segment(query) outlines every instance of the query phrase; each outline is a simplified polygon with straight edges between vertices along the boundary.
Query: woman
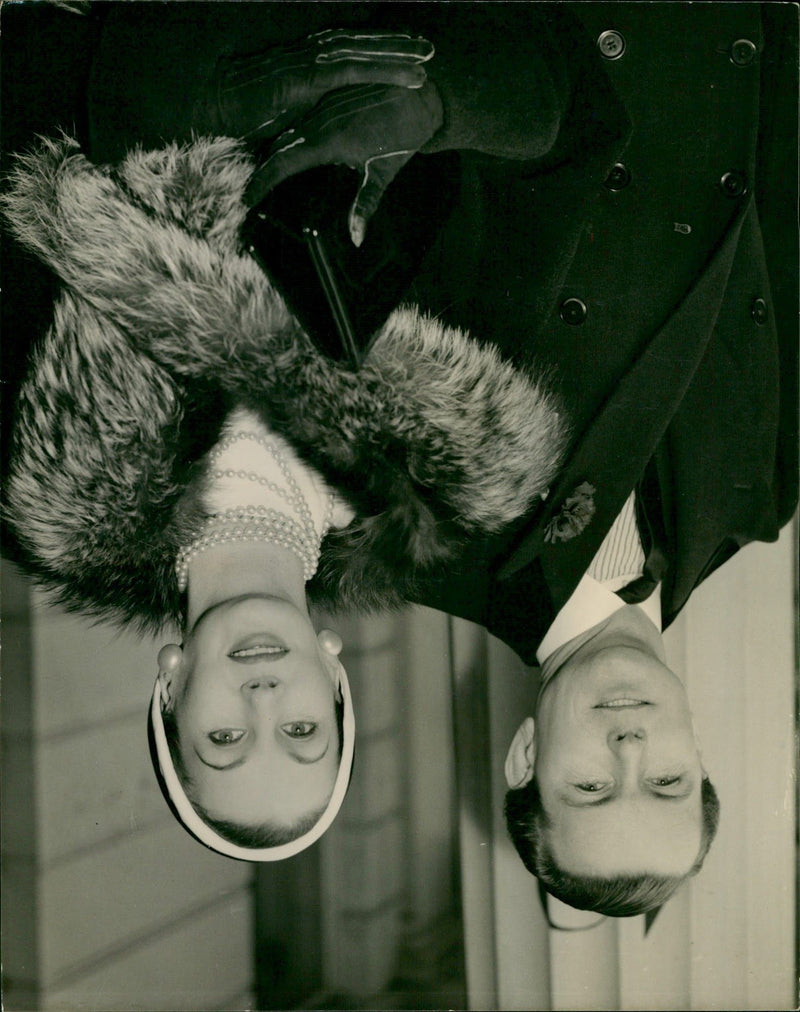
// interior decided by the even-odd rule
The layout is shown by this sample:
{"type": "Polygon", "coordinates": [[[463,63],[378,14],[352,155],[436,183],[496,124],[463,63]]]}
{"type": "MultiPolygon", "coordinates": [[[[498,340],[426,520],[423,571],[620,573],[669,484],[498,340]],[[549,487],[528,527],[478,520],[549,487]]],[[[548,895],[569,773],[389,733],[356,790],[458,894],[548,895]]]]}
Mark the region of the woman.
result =
{"type": "Polygon", "coordinates": [[[320,542],[329,529],[345,527],[354,514],[295,457],[288,443],[269,433],[256,415],[237,408],[228,418],[220,441],[207,458],[211,482],[206,497],[209,519],[193,542],[180,550],[176,562],[176,581],[186,600],[184,645],[168,644],[159,653],[159,675],[151,709],[151,738],[165,789],[186,825],[202,840],[210,828],[223,838],[227,855],[253,861],[254,849],[268,861],[289,856],[319,837],[334,818],[349,784],[354,742],[354,719],[345,670],[337,659],[343,643],[336,633],[326,629],[313,634],[304,587],[316,568],[320,542]]]}
{"type": "MultiPolygon", "coordinates": [[[[545,494],[564,448],[567,426],[554,397],[528,370],[514,367],[493,350],[409,307],[390,314],[357,372],[320,355],[240,238],[255,163],[239,141],[222,137],[129,152],[113,169],[92,166],[69,139],[46,141],[19,162],[4,206],[17,237],[53,267],[64,285],[51,327],[20,398],[7,512],[33,573],[68,605],[153,630],[174,622],[184,642],[162,648],[151,713],[153,747],[166,792],[180,819],[202,842],[234,857],[267,861],[296,853],[327,829],[344,797],[351,769],[354,726],[338,636],[312,627],[306,600],[339,607],[392,607],[412,598],[420,576],[442,569],[465,540],[499,531],[545,494]]],[[[430,46],[418,38],[359,34],[371,53],[368,79],[374,83],[376,38],[382,72],[394,89],[420,90],[430,46]]],[[[314,84],[318,91],[342,80],[330,77],[314,84]]],[[[298,117],[309,111],[307,95],[297,106],[298,117]]],[[[334,33],[332,65],[343,35],[334,33]]],[[[277,127],[292,130],[284,114],[277,127]]]]}

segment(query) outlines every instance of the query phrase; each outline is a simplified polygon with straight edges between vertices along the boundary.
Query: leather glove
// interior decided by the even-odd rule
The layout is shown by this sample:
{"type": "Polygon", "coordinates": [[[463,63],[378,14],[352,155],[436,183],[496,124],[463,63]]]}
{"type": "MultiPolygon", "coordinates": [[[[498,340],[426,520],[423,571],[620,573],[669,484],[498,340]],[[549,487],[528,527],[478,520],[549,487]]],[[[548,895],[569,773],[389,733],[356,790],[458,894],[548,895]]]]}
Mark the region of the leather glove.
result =
{"type": "Polygon", "coordinates": [[[342,164],[360,172],[361,177],[356,197],[349,211],[348,224],[351,238],[356,247],[362,244],[368,221],[377,208],[385,190],[406,162],[425,145],[443,124],[443,108],[438,91],[429,81],[417,89],[379,85],[361,85],[345,88],[327,95],[295,126],[284,132],[273,144],[264,163],[256,170],[248,186],[246,201],[251,205],[257,204],[268,192],[290,176],[321,165],[342,164]]]}
{"type": "Polygon", "coordinates": [[[221,132],[253,141],[260,141],[275,136],[309,111],[326,93],[352,85],[376,83],[406,88],[420,88],[427,78],[423,64],[433,56],[434,48],[427,40],[406,34],[371,31],[350,31],[337,29],[322,31],[296,43],[275,47],[253,56],[220,58],[212,87],[215,93],[221,132]]]}

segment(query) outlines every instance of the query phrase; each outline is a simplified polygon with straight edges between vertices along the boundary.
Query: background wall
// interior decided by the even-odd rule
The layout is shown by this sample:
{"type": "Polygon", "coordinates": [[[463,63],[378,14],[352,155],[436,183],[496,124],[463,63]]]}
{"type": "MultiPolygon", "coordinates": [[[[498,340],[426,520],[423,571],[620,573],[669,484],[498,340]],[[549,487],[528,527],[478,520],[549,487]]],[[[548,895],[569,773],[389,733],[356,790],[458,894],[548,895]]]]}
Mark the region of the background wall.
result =
{"type": "Polygon", "coordinates": [[[193,841],[175,822],[162,799],[151,768],[146,737],[146,709],[154,675],[155,646],[47,607],[8,563],[2,567],[3,643],[3,944],[4,1006],[9,1009],[191,1009],[247,1007],[253,967],[253,900],[251,866],[219,857],[193,841]]]}
{"type": "MultiPolygon", "coordinates": [[[[346,627],[346,660],[359,701],[358,760],[348,801],[330,839],[282,865],[254,869],[208,853],[175,825],[158,793],[147,753],[144,716],[155,673],[156,647],[47,607],[6,561],[2,568],[4,817],[3,886],[4,997],[7,1008],[144,1009],[282,1007],[313,1000],[329,1005],[338,993],[364,996],[394,981],[408,989],[428,985],[440,955],[460,951],[455,865],[452,748],[445,618],[401,616],[346,627]],[[409,704],[421,710],[420,720],[411,720],[409,704]]],[[[25,149],[37,133],[50,134],[59,126],[81,137],[85,133],[84,92],[97,20],[46,2],[1,4],[2,170],[7,170],[11,153],[25,149]]],[[[50,321],[54,283],[45,267],[3,238],[3,433],[10,432],[14,399],[31,345],[50,321]]],[[[6,535],[2,551],[13,556],[14,545],[6,535]]],[[[9,440],[0,443],[4,473],[9,440]]]]}
{"type": "Polygon", "coordinates": [[[347,645],[343,656],[357,705],[357,757],[350,793],[332,830],[309,850],[285,862],[256,866],[220,857],[194,841],[172,818],[158,790],[147,748],[146,714],[160,641],[144,641],[51,607],[8,562],[0,569],[3,621],[3,996],[6,1009],[141,1010],[376,1007],[386,989],[409,1008],[463,1006],[453,747],[446,616],[422,609],[364,620],[318,619],[340,631],[347,645]]]}
{"type": "MultiPolygon", "coordinates": [[[[748,545],[703,584],[665,636],[669,663],[686,684],[706,767],[722,801],[720,829],[700,874],[683,885],[650,925],[645,917],[607,920],[581,932],[550,930],[542,913],[535,882],[520,863],[502,825],[503,761],[521,707],[535,690],[537,669],[526,669],[509,649],[474,626],[454,621],[456,722],[468,1009],[656,1010],[797,1009],[797,688],[798,684],[797,523],[785,528],[778,543],[748,545]],[[480,741],[489,762],[464,763],[461,758],[474,755],[480,741]]],[[[551,920],[568,927],[596,925],[596,917],[551,903],[551,920]]]]}

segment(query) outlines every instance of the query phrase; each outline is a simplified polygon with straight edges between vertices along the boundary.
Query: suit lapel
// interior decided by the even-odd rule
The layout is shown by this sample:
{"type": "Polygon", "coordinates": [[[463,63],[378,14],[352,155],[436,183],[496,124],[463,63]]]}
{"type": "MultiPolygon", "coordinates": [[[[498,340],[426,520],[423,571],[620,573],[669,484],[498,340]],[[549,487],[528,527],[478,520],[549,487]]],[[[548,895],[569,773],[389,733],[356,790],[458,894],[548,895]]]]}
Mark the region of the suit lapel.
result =
{"type": "Polygon", "coordinates": [[[528,529],[498,567],[498,582],[519,580],[519,574],[538,556],[555,612],[566,602],[633,488],[639,479],[685,394],[710,339],[720,309],[748,202],[734,221],[702,276],[625,376],[575,448],[533,529],[528,529]],[[583,533],[564,541],[545,542],[546,526],[555,519],[573,490],[585,481],[593,485],[595,514],[583,533]]]}

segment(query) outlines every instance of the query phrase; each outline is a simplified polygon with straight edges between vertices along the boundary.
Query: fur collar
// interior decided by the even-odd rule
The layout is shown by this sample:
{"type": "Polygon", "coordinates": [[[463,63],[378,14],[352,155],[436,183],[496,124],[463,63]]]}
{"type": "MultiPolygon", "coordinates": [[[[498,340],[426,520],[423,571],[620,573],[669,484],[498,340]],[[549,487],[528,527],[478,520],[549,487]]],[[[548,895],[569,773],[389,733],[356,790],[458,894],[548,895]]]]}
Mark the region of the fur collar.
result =
{"type": "Polygon", "coordinates": [[[92,166],[67,137],[44,141],[18,160],[2,203],[16,237],[50,265],[64,283],[51,328],[34,360],[20,399],[6,511],[34,572],[68,605],[152,629],[180,614],[172,560],[199,523],[204,452],[213,444],[226,411],[237,402],[253,409],[349,500],[357,517],[346,530],[328,535],[309,596],[327,606],[369,608],[397,605],[409,597],[419,574],[443,565],[471,535],[492,533],[521,516],[548,487],[563,455],[568,429],[552,395],[535,377],[501,359],[495,350],[407,306],[390,314],[359,373],[353,373],[317,353],[265,273],[239,247],[239,230],[247,210],[241,197],[253,167],[240,144],[229,138],[201,139],[185,146],[133,152],[114,169],[92,166]]]}

